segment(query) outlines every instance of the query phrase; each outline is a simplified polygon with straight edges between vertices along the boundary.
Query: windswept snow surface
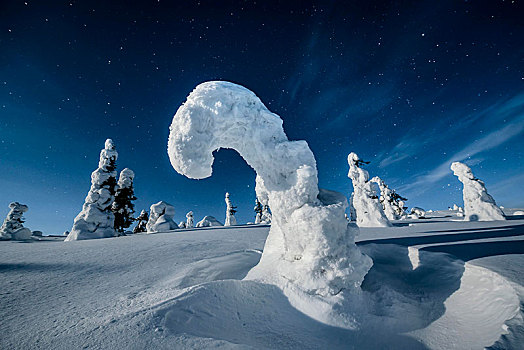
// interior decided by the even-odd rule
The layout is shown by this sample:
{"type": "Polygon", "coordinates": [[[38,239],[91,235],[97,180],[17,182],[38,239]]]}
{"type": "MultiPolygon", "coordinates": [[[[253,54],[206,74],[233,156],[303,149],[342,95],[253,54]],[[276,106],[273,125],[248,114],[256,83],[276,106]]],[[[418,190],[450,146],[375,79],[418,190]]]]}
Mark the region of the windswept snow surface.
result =
{"type": "Polygon", "coordinates": [[[374,265],[362,283],[362,291],[353,295],[346,311],[354,315],[357,326],[352,330],[333,327],[316,321],[294,308],[278,287],[242,278],[258,263],[269,228],[255,225],[232,227],[183,229],[154,235],[141,234],[122,237],[64,243],[56,239],[44,238],[27,243],[8,241],[0,242],[0,307],[0,349],[70,349],[85,348],[108,349],[224,349],[239,348],[304,349],[481,349],[489,346],[493,349],[520,349],[524,338],[524,326],[520,306],[524,304],[524,219],[493,222],[462,222],[447,211],[433,212],[429,219],[393,221],[393,227],[362,229],[358,243],[363,251],[374,259],[374,265]],[[407,248],[418,249],[419,263],[414,270],[407,248]]]}

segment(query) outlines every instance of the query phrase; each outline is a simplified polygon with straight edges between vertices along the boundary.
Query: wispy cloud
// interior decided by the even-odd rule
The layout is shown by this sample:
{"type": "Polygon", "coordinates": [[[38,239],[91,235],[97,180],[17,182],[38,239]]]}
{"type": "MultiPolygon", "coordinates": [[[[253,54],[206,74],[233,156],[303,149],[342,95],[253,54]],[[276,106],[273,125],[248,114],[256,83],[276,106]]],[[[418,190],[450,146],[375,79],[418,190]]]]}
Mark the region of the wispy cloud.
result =
{"type": "MultiPolygon", "coordinates": [[[[435,168],[427,173],[422,175],[416,176],[414,181],[407,185],[400,188],[403,191],[409,191],[419,187],[421,192],[427,189],[433,184],[450,174],[449,168],[452,162],[457,161],[471,160],[471,158],[480,153],[487,151],[503,144],[520,134],[524,132],[524,113],[520,110],[524,105],[524,95],[520,95],[520,104],[515,104],[515,98],[508,102],[509,105],[505,105],[501,112],[505,115],[509,111],[507,107],[515,108],[519,109],[517,116],[507,122],[505,126],[500,128],[473,142],[455,154],[435,168]]],[[[478,165],[478,159],[473,161],[478,165]]]]}

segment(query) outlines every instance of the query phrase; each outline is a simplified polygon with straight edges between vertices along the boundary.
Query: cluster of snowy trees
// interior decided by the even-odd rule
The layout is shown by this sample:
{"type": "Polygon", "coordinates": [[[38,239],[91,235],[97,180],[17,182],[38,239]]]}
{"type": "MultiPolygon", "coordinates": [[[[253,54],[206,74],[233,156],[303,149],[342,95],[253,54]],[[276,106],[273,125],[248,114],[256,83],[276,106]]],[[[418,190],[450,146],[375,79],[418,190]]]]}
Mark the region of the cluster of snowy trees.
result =
{"type": "Polygon", "coordinates": [[[390,220],[397,220],[406,217],[406,208],[404,204],[407,199],[397,194],[394,190],[390,189],[384,181],[376,176],[370,180],[368,171],[362,168],[365,165],[370,163],[360,159],[356,153],[352,152],[348,156],[349,171],[347,176],[351,179],[353,186],[353,192],[350,198],[350,212],[351,220],[354,220],[359,227],[387,227],[391,226],[390,220]],[[380,193],[380,198],[377,194],[373,184],[379,185],[380,193]]]}
{"type": "Polygon", "coordinates": [[[127,168],[121,171],[118,181],[117,180],[116,161],[118,157],[118,153],[112,140],[107,138],[104,147],[100,153],[98,168],[91,175],[91,187],[86,198],[82,209],[75,219],[72,228],[65,241],[69,241],[89,239],[111,237],[122,235],[125,229],[129,227],[133,221],[134,207],[133,201],[135,200],[133,185],[134,175],[133,171],[127,168]]]}

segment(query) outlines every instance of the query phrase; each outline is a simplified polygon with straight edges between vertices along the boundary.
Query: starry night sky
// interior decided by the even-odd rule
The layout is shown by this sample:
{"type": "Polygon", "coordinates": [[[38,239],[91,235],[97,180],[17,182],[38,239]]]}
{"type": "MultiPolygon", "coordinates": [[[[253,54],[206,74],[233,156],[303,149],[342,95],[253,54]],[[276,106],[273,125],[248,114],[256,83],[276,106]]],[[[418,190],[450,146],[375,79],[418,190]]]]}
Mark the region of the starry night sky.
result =
{"type": "Polygon", "coordinates": [[[7,214],[9,201],[19,201],[29,206],[26,227],[55,235],[70,229],[88,191],[91,172],[97,167],[99,153],[106,138],[113,138],[119,153],[118,170],[128,167],[134,170],[137,212],[162,199],[175,206],[177,223],[184,218],[187,211],[194,210],[196,221],[209,214],[224,222],[224,192],[229,191],[238,209],[238,222],[253,221],[254,172],[234,150],[218,151],[212,178],[198,181],[186,179],[171,168],[166,151],[169,124],[174,113],[196,85],[207,80],[228,80],[245,86],[255,92],[271,111],[281,115],[289,139],[307,141],[315,154],[321,187],[349,194],[352,188],[347,175],[347,154],[353,151],[372,163],[366,168],[409,199],[406,205],[441,210],[455,203],[462,205],[461,185],[448,168],[452,160],[466,161],[501,206],[524,207],[524,5],[518,1],[342,1],[338,2],[278,1],[199,2],[191,1],[4,1],[0,1],[0,216],[7,214]]]}

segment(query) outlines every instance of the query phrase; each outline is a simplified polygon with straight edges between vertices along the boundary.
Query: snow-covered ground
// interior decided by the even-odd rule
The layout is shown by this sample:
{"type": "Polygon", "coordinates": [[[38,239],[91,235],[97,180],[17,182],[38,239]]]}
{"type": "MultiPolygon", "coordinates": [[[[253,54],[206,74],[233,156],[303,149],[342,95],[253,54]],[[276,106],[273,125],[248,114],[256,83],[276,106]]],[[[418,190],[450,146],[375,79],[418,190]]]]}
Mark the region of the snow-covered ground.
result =
{"type": "Polygon", "coordinates": [[[0,349],[168,349],[250,348],[295,349],[478,349],[491,346],[495,349],[520,349],[524,343],[523,309],[524,303],[524,216],[510,216],[511,220],[492,222],[462,222],[453,211],[427,213],[428,219],[392,221],[393,227],[361,228],[357,239],[359,247],[375,261],[364,281],[361,293],[355,294],[348,306],[359,327],[350,331],[319,323],[293,308],[279,289],[274,286],[241,279],[259,262],[269,226],[243,226],[190,229],[171,232],[62,243],[60,238],[44,238],[40,241],[24,242],[0,241],[0,349]]]}

